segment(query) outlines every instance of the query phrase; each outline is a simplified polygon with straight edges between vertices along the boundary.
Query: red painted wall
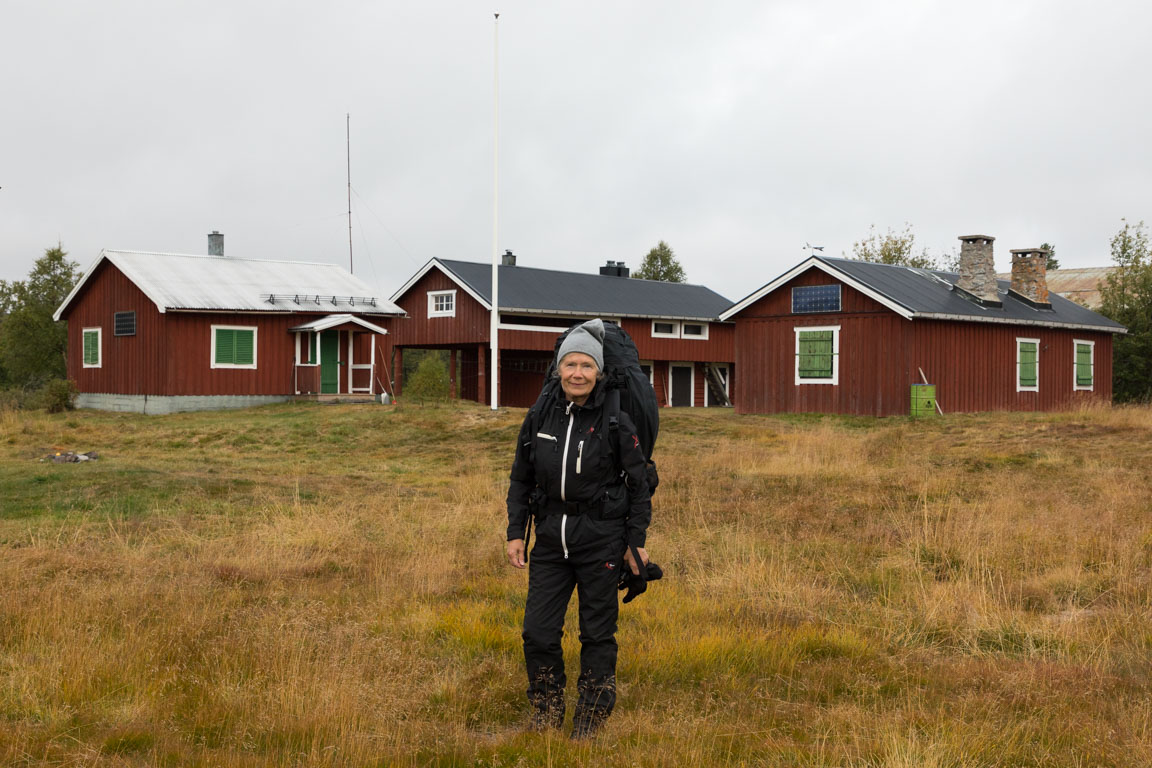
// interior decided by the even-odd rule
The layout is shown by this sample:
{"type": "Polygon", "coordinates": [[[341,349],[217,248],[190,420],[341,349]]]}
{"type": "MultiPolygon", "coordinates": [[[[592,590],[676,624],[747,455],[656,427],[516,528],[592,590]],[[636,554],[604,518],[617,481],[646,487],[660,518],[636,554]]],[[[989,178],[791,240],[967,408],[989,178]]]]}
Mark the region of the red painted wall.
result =
{"type": "Polygon", "coordinates": [[[910,413],[911,385],[922,381],[919,370],[937,387],[937,400],[945,413],[993,410],[1055,410],[1094,400],[1108,402],[1111,398],[1111,335],[1035,327],[953,321],[906,320],[845,284],[842,293],[842,313],[791,315],[791,286],[827,284],[834,278],[812,269],[752,305],[736,316],[736,355],[742,376],[735,377],[735,407],[742,413],[821,412],[872,415],[897,415],[910,413]],[[795,327],[839,325],[839,384],[795,384],[795,327]],[[1040,339],[1040,392],[1016,392],[1016,337],[1040,339]],[[1095,341],[1095,389],[1091,392],[1072,391],[1073,339],[1095,341]]]}
{"type": "MultiPolygon", "coordinates": [[[[110,262],[103,262],[63,318],[68,322],[68,374],[81,392],[164,395],[294,395],[295,335],[287,329],[326,315],[322,313],[306,314],[159,312],[152,301],[110,262]],[[211,365],[211,325],[257,326],[257,369],[213,369],[211,365]],[[101,368],[83,368],[82,330],[87,327],[102,327],[101,368]],[[137,328],[135,336],[114,337],[113,314],[124,311],[136,311],[137,328]]],[[[356,362],[369,362],[369,334],[356,334],[356,362]]],[[[347,358],[347,331],[342,331],[339,352],[341,361],[347,358]]],[[[347,371],[341,366],[340,391],[345,391],[347,371]]],[[[385,340],[378,349],[379,355],[391,354],[385,340]]],[[[369,321],[383,326],[389,321],[370,316],[369,321]]]]}
{"type": "Polygon", "coordinates": [[[63,317],[68,325],[67,376],[77,384],[79,392],[94,393],[157,394],[162,392],[167,362],[166,316],[158,312],[154,303],[112,264],[105,260],[63,317]],[[82,331],[86,327],[102,327],[101,368],[84,368],[82,331]],[[136,335],[114,337],[114,312],[136,311],[136,335]]]}

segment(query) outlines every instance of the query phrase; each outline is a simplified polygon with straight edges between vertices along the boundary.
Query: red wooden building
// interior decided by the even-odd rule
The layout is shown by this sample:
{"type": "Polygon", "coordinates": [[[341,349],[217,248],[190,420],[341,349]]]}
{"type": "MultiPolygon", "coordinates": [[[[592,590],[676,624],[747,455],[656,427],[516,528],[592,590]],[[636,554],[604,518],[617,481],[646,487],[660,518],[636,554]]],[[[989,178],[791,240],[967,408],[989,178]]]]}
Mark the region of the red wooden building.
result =
{"type": "MultiPolygon", "coordinates": [[[[539,395],[558,334],[577,322],[596,317],[617,323],[632,336],[661,405],[686,406],[728,405],[735,374],[733,351],[734,325],[717,321],[717,315],[732,302],[703,286],[633,279],[624,265],[610,262],[595,275],[515,266],[515,257],[508,253],[499,269],[499,405],[529,407],[539,395]]],[[[490,349],[491,264],[432,259],[390,298],[407,314],[390,323],[395,371],[401,371],[404,350],[409,348],[450,350],[450,379],[459,381],[462,398],[488,403],[492,365],[490,349]]],[[[402,382],[396,381],[396,395],[402,398],[402,382]]]]}
{"type": "Polygon", "coordinates": [[[392,302],[371,296],[372,290],[342,267],[327,264],[223,258],[222,235],[210,235],[210,250],[220,255],[204,256],[103,250],[54,315],[68,322],[67,376],[78,385],[78,406],[153,413],[247,406],[321,393],[373,395],[386,389],[387,330],[379,323],[401,312],[392,302]]]}
{"type": "Polygon", "coordinates": [[[723,312],[719,317],[736,324],[735,359],[741,373],[733,399],[739,413],[818,412],[882,415],[909,414],[915,385],[934,385],[936,402],[944,413],[993,410],[1055,410],[1086,402],[1111,400],[1113,334],[1126,332],[1122,326],[1078,304],[1048,292],[1044,281],[1046,252],[1036,249],[1013,251],[1012,281],[997,281],[992,264],[992,237],[978,235],[962,237],[960,274],[813,256],[723,312]]]}

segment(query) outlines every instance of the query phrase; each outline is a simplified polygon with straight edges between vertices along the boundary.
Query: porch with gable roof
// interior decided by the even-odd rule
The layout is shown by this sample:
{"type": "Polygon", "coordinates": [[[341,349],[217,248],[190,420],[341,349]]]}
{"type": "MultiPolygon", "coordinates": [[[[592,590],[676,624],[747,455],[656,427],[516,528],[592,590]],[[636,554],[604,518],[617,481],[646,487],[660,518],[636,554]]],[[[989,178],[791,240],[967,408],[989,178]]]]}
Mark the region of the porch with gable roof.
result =
{"type": "Polygon", "coordinates": [[[372,396],[378,381],[383,392],[387,389],[383,384],[387,377],[378,375],[376,352],[378,337],[389,334],[386,329],[350,314],[332,314],[288,329],[295,337],[293,377],[295,395],[372,396]],[[364,349],[364,337],[368,337],[366,355],[364,349]],[[359,347],[361,356],[358,362],[357,353],[359,347]]]}

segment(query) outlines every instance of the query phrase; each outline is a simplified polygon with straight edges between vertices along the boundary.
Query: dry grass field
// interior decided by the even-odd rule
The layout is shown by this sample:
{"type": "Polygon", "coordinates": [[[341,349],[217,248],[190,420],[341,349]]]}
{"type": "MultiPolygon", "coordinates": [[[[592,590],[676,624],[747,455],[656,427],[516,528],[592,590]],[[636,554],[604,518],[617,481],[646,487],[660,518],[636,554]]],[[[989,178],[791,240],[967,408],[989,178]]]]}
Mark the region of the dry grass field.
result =
{"type": "MultiPolygon", "coordinates": [[[[648,549],[669,576],[621,611],[620,703],[598,741],[574,746],[560,734],[526,733],[519,628],[527,577],[502,561],[505,479],[522,411],[493,413],[476,405],[438,408],[292,405],[237,412],[151,417],[85,412],[62,415],[0,412],[0,764],[7,766],[805,766],[1131,766],[1152,764],[1152,412],[1146,408],[1043,414],[956,415],[932,420],[738,416],[721,410],[665,411],[657,457],[662,473],[648,549]],[[53,465],[38,459],[57,450],[99,451],[99,461],[53,465]]],[[[575,634],[564,637],[570,665],[576,666],[575,634]]]]}

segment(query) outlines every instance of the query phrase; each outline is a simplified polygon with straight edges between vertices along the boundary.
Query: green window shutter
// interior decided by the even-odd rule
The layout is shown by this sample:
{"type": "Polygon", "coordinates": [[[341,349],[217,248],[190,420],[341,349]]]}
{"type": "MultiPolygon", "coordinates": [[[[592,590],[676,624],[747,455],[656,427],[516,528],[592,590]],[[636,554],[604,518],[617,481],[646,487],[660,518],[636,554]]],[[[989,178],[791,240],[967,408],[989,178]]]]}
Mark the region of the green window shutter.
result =
{"type": "Polygon", "coordinates": [[[96,331],[83,331],[83,363],[86,365],[99,365],[99,333],[96,331]]]}
{"type": "Polygon", "coordinates": [[[233,364],[235,355],[235,331],[231,329],[216,329],[216,337],[215,364],[233,364]]]}
{"type": "Polygon", "coordinates": [[[254,361],[254,340],[255,332],[252,330],[234,330],[235,348],[235,356],[233,362],[237,365],[252,365],[254,361]]]}
{"type": "Polygon", "coordinates": [[[799,377],[804,378],[831,378],[833,374],[833,331],[800,331],[799,336],[799,377]]]}
{"type": "Polygon", "coordinates": [[[1037,344],[1033,342],[1019,342],[1019,387],[1033,387],[1037,386],[1037,344]]]}
{"type": "Polygon", "coordinates": [[[1077,386],[1089,387],[1093,385],[1092,347],[1087,344],[1076,344],[1076,380],[1077,386]]]}

